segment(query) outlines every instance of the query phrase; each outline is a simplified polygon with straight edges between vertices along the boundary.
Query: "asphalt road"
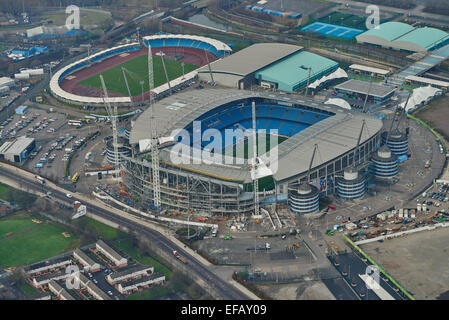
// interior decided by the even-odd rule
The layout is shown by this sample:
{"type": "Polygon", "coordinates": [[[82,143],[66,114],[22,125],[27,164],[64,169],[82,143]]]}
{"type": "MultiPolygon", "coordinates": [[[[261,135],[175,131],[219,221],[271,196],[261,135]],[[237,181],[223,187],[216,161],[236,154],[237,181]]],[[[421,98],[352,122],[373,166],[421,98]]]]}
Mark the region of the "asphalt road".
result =
{"type": "MultiPolygon", "coordinates": [[[[195,259],[180,247],[165,237],[160,232],[150,229],[109,212],[109,211],[95,205],[89,204],[89,211],[108,220],[144,235],[161,249],[170,254],[176,249],[180,254],[186,258],[188,262],[188,268],[197,276],[201,278],[215,289],[218,294],[225,300],[249,300],[247,296],[235,287],[221,279],[195,259]]],[[[0,174],[9,178],[31,189],[44,192],[51,191],[53,198],[67,202],[68,200],[66,194],[60,191],[41,184],[39,182],[26,179],[20,175],[1,168],[0,169],[0,174]]],[[[77,198],[75,193],[69,201],[82,200],[77,198]]]]}

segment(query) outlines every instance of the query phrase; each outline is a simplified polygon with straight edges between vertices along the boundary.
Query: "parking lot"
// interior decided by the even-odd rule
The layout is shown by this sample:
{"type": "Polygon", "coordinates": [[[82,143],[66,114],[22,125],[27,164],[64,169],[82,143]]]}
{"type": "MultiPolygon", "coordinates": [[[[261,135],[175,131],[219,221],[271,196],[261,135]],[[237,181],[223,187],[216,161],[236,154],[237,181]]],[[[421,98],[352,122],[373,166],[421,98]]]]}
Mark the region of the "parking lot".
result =
{"type": "Polygon", "coordinates": [[[0,137],[4,142],[21,136],[25,136],[35,138],[36,142],[36,148],[30,155],[28,159],[24,162],[23,166],[39,174],[61,182],[66,180],[65,173],[66,163],[71,154],[75,153],[73,162],[70,166],[74,169],[69,171],[70,176],[81,170],[84,165],[84,154],[82,150],[101,140],[97,139],[89,141],[91,145],[86,144],[89,135],[101,129],[100,124],[95,122],[78,126],[72,126],[68,125],[67,115],[59,112],[51,112],[39,109],[29,108],[23,115],[15,114],[10,117],[1,123],[0,132],[0,137]],[[77,161],[82,152],[82,161],[77,161]]]}

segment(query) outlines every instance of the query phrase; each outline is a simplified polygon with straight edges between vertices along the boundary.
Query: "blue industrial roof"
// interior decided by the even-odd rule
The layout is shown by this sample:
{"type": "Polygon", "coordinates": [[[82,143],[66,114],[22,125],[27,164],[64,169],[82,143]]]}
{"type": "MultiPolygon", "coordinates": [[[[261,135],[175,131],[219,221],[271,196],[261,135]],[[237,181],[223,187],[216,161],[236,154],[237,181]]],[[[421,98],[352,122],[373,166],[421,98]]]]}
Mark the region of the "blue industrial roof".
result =
{"type": "Polygon", "coordinates": [[[255,73],[255,77],[258,78],[261,76],[262,80],[273,82],[286,85],[292,87],[307,80],[309,72],[307,68],[311,68],[311,79],[315,75],[319,75],[329,70],[337,67],[338,63],[330,59],[305,51],[300,51],[289,56],[255,73]]]}
{"type": "Polygon", "coordinates": [[[370,36],[376,36],[384,39],[388,41],[393,41],[396,39],[413,30],[415,28],[412,26],[404,23],[398,22],[388,22],[381,24],[377,27],[369,30],[360,35],[361,36],[369,35],[370,36]]]}
{"type": "Polygon", "coordinates": [[[418,45],[426,49],[426,50],[430,50],[444,42],[449,41],[449,35],[448,33],[438,29],[429,27],[422,28],[418,28],[402,36],[393,42],[403,41],[410,42],[414,44],[418,45]]]}

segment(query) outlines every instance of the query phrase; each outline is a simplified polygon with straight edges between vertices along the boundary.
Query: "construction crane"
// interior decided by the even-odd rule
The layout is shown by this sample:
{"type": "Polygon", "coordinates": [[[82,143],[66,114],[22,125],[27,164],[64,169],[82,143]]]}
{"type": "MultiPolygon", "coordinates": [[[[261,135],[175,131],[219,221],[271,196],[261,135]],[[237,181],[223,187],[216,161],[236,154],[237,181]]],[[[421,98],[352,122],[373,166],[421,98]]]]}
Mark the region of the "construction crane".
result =
{"type": "MultiPolygon", "coordinates": [[[[160,171],[159,154],[159,150],[158,139],[155,125],[156,125],[154,117],[155,113],[153,102],[153,98],[151,92],[154,87],[154,83],[153,64],[151,47],[148,42],[148,66],[149,74],[148,72],[149,80],[149,108],[151,112],[150,124],[151,132],[151,149],[152,165],[153,199],[153,204],[156,209],[159,209],[161,205],[160,186],[160,171]]],[[[163,63],[165,72],[165,64],[163,63]]]]}
{"type": "Polygon", "coordinates": [[[362,110],[365,114],[366,112],[366,110],[365,110],[369,94],[371,93],[372,83],[373,79],[372,81],[372,76],[370,76],[370,80],[367,94],[366,94],[362,110]]]}
{"type": "Polygon", "coordinates": [[[253,100],[252,105],[252,114],[253,136],[253,164],[252,168],[253,176],[253,180],[254,202],[254,217],[256,217],[260,216],[259,198],[258,189],[258,185],[257,170],[258,166],[257,149],[257,144],[256,131],[257,133],[256,124],[256,120],[255,103],[253,100]]]}
{"type": "MultiPolygon", "coordinates": [[[[388,143],[390,136],[391,133],[394,125],[394,118],[395,118],[399,108],[399,101],[396,106],[392,121],[390,127],[389,132],[388,130],[387,137],[385,143],[386,144],[388,143]]],[[[407,98],[404,107],[404,111],[407,104],[411,95],[411,93],[410,93],[407,98]]],[[[398,120],[398,126],[399,124],[399,118],[398,120]]],[[[398,128],[398,127],[399,126],[395,127],[398,128]]]]}
{"type": "Polygon", "coordinates": [[[313,153],[312,155],[307,174],[307,182],[310,183],[310,173],[312,166],[315,155],[318,148],[318,145],[316,144],[315,143],[313,153]]]}
{"type": "Polygon", "coordinates": [[[169,90],[170,95],[171,93],[171,86],[167,71],[164,58],[163,57],[165,54],[161,51],[160,50],[159,54],[161,58],[163,67],[167,82],[169,90]]]}
{"type": "MultiPolygon", "coordinates": [[[[398,129],[401,121],[404,117],[405,111],[405,107],[406,109],[410,96],[411,98],[412,93],[410,92],[408,95],[403,109],[401,109],[397,125],[396,124],[396,129],[398,129]]],[[[399,104],[398,105],[399,107],[399,104]]],[[[393,121],[394,123],[394,120],[393,121]]]]}
{"type": "Polygon", "coordinates": [[[215,85],[215,82],[213,78],[213,75],[210,64],[207,53],[208,52],[204,49],[205,54],[207,63],[208,65],[208,69],[210,74],[211,80],[211,85],[215,85]]]}
{"type": "Polygon", "coordinates": [[[362,125],[358,138],[355,150],[355,153],[353,162],[353,166],[355,169],[356,165],[356,162],[355,155],[359,154],[359,163],[360,161],[360,154],[359,147],[363,131],[364,128],[366,124],[365,120],[363,120],[362,123],[362,125]]]}
{"type": "Polygon", "coordinates": [[[118,150],[117,124],[117,107],[114,103],[114,109],[112,109],[110,104],[106,86],[102,75],[100,73],[100,78],[102,87],[104,92],[103,99],[104,105],[109,116],[112,125],[113,137],[114,159],[114,164],[116,168],[116,169],[120,170],[120,164],[118,150]]]}

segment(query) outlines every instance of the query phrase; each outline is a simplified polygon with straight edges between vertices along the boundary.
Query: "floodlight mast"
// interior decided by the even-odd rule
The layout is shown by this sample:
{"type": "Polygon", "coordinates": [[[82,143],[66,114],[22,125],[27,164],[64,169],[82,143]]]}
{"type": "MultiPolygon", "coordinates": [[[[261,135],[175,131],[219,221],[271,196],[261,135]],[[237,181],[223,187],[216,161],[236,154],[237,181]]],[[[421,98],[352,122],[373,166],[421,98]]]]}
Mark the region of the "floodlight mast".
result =
{"type": "Polygon", "coordinates": [[[117,124],[117,107],[118,106],[114,105],[114,109],[112,109],[110,104],[106,86],[102,75],[100,73],[100,79],[104,94],[103,97],[104,105],[107,111],[110,120],[112,125],[113,137],[114,160],[116,169],[120,170],[120,164],[118,150],[117,124]]]}
{"type": "Polygon", "coordinates": [[[127,79],[125,72],[127,70],[123,67],[121,68],[122,72],[124,78],[128,93],[131,103],[132,103],[132,98],[129,85],[127,79]]]}
{"type": "Polygon", "coordinates": [[[161,205],[160,186],[160,171],[159,154],[159,150],[158,139],[155,125],[156,123],[154,118],[155,114],[153,97],[152,94],[152,90],[154,87],[154,83],[153,64],[151,47],[148,41],[148,58],[149,80],[149,108],[151,112],[150,124],[151,130],[151,149],[152,165],[153,199],[153,204],[156,209],[159,209],[161,205]]]}

